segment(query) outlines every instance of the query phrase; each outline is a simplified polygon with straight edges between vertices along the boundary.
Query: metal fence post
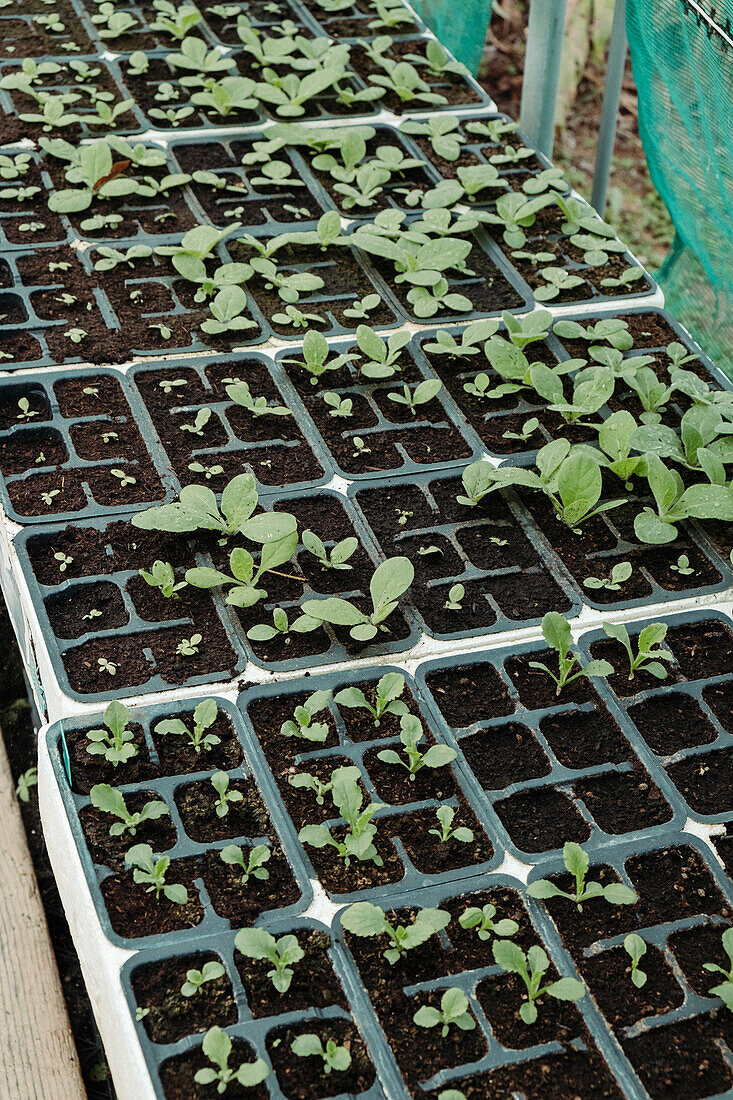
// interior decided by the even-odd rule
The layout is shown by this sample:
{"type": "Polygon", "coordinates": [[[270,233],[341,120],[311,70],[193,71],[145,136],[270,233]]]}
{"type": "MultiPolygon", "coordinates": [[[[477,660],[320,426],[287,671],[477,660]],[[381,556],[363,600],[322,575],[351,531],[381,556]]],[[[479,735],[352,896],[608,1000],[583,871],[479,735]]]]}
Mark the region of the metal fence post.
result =
{"type": "Polygon", "coordinates": [[[554,140],[554,127],[564,34],[567,0],[530,0],[528,31],[520,112],[520,123],[531,143],[547,156],[551,158],[554,140]]]}
{"type": "Polygon", "coordinates": [[[606,205],[612,158],[615,142],[620,101],[628,45],[626,33],[626,0],[616,0],[609,52],[606,83],[605,87],[591,202],[599,215],[603,216],[606,205]]]}

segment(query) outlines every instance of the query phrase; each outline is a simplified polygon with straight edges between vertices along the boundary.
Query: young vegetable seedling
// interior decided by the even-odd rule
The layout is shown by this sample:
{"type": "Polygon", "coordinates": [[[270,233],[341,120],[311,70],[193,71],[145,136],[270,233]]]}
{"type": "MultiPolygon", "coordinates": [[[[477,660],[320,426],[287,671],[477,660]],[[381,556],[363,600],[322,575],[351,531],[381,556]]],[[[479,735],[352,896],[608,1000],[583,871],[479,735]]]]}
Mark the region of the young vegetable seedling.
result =
{"type": "Polygon", "coordinates": [[[477,929],[478,938],[483,941],[489,940],[492,936],[504,938],[514,936],[519,929],[517,922],[508,918],[495,919],[497,912],[496,908],[493,904],[487,903],[482,908],[474,907],[467,907],[459,917],[459,925],[465,929],[477,929]]]}
{"type": "Polygon", "coordinates": [[[444,991],[441,998],[440,1009],[432,1006],[424,1005],[413,1015],[413,1021],[420,1027],[429,1029],[440,1025],[442,1038],[448,1036],[452,1024],[462,1031],[475,1030],[476,1022],[468,1010],[468,1001],[463,991],[455,986],[444,991]]]}
{"type": "Polygon", "coordinates": [[[120,701],[111,701],[104,712],[105,729],[91,729],[87,734],[88,743],[86,750],[88,754],[104,756],[108,763],[116,767],[137,755],[138,751],[137,747],[133,742],[133,733],[127,728],[129,713],[126,707],[120,701]]]}
{"type": "Polygon", "coordinates": [[[636,672],[645,671],[657,679],[667,679],[668,671],[661,662],[670,662],[675,659],[669,650],[661,647],[668,630],[668,624],[661,622],[648,624],[638,635],[636,655],[626,627],[622,624],[604,624],[604,631],[608,637],[616,640],[625,648],[629,661],[629,681],[633,680],[636,672]]]}
{"type": "Polygon", "coordinates": [[[214,699],[206,699],[199,703],[194,710],[193,718],[194,724],[192,732],[181,719],[166,719],[157,724],[154,732],[159,735],[182,735],[188,738],[191,745],[196,753],[203,751],[209,751],[220,743],[221,739],[217,735],[205,732],[216,720],[218,713],[218,708],[214,699]]]}
{"type": "Polygon", "coordinates": [[[313,718],[318,714],[327,709],[331,699],[331,691],[317,690],[306,699],[303,704],[296,707],[293,713],[293,718],[287,720],[281,725],[280,735],[322,743],[326,741],[329,731],[329,726],[327,722],[314,722],[313,718]]]}
{"type": "Polygon", "coordinates": [[[430,829],[429,834],[437,837],[440,843],[447,843],[453,840],[463,843],[470,843],[474,841],[474,832],[466,827],[459,826],[454,829],[452,825],[456,812],[454,808],[446,805],[440,807],[435,811],[438,822],[438,828],[430,829]]]}
{"type": "Polygon", "coordinates": [[[277,939],[261,927],[239,930],[235,938],[235,946],[243,955],[255,960],[265,960],[272,964],[272,969],[267,971],[267,975],[277,992],[284,994],[290,987],[294,972],[292,967],[306,956],[295,935],[285,935],[277,939]]]}
{"type": "Polygon", "coordinates": [[[94,807],[121,819],[110,826],[109,833],[111,837],[123,836],[125,832],[129,832],[131,836],[135,836],[138,828],[147,821],[156,820],[165,815],[169,815],[169,810],[165,802],[158,800],[146,802],[140,811],[132,813],[128,810],[124,797],[120,791],[107,784],[96,784],[90,790],[90,800],[94,807]]]}
{"type": "Polygon", "coordinates": [[[527,892],[530,897],[537,899],[547,899],[555,897],[563,897],[575,904],[578,912],[582,912],[584,904],[589,900],[602,897],[611,905],[627,905],[636,903],[638,898],[634,891],[621,883],[610,883],[605,886],[595,881],[585,881],[589,868],[589,856],[576,842],[566,842],[563,849],[563,859],[566,869],[575,879],[575,893],[562,890],[554,883],[546,879],[538,879],[528,885],[527,892]]]}
{"type": "Polygon", "coordinates": [[[150,572],[140,569],[139,574],[149,586],[158,588],[162,596],[166,598],[181,598],[176,594],[187,585],[185,580],[176,582],[173,567],[167,562],[156,560],[153,564],[150,572]]]}
{"type": "Polygon", "coordinates": [[[302,606],[302,612],[312,618],[338,626],[347,626],[352,639],[359,642],[368,642],[375,638],[379,631],[390,632],[384,622],[397,608],[399,599],[410,586],[414,578],[414,567],[408,558],[400,556],[383,561],[375,571],[370,582],[370,594],[373,608],[370,613],[363,612],[351,602],[339,597],[305,600],[302,606]]]}
{"type": "Polygon", "coordinates": [[[585,988],[581,982],[572,978],[562,978],[543,987],[541,983],[550,965],[547,954],[539,945],[533,945],[526,954],[517,944],[508,939],[495,939],[493,943],[493,953],[496,964],[504,971],[518,975],[524,981],[526,998],[520,1008],[520,1017],[526,1025],[531,1025],[537,1020],[538,1014],[537,1002],[544,994],[563,1001],[577,1001],[585,995],[585,988]]]}
{"type": "Polygon", "coordinates": [[[244,797],[243,793],[237,790],[229,790],[230,781],[229,776],[225,771],[216,771],[211,780],[212,785],[219,796],[215,803],[215,808],[217,816],[221,818],[227,816],[231,804],[235,804],[243,801],[244,797]]]}
{"type": "Polygon", "coordinates": [[[717,964],[707,962],[703,964],[703,969],[709,972],[723,975],[724,981],[711,988],[710,993],[720,997],[729,1011],[733,1012],[733,928],[727,928],[722,935],[722,945],[731,965],[727,970],[717,964]]]}
{"type": "Polygon", "coordinates": [[[223,862],[230,866],[235,866],[241,869],[243,873],[241,879],[242,884],[246,885],[251,877],[260,880],[269,880],[269,871],[263,866],[271,857],[271,849],[265,845],[257,845],[250,850],[246,862],[242,848],[236,845],[229,845],[221,850],[220,856],[223,862]]]}
{"type": "Polygon", "coordinates": [[[623,943],[624,948],[631,960],[631,981],[637,989],[641,989],[645,984],[647,980],[647,975],[639,966],[640,961],[647,951],[647,947],[643,939],[637,933],[631,933],[626,936],[623,943]]]}
{"type": "Polygon", "coordinates": [[[405,682],[403,674],[391,672],[381,677],[376,686],[374,704],[370,703],[362,690],[356,687],[348,687],[341,690],[334,696],[334,702],[347,708],[364,709],[371,715],[375,729],[379,727],[383,716],[388,714],[402,717],[408,713],[407,704],[400,699],[405,687],[405,682]]]}
{"type": "Polygon", "coordinates": [[[347,823],[342,839],[337,839],[328,825],[306,825],[298,832],[298,839],[303,843],[316,848],[333,847],[338,858],[343,860],[344,866],[349,868],[352,858],[360,862],[373,862],[377,867],[382,866],[383,861],[374,844],[377,829],[372,819],[383,804],[371,803],[363,808],[364,795],[360,782],[360,772],[354,765],[336,768],[331,778],[331,798],[340,815],[347,823]]]}
{"type": "Polygon", "coordinates": [[[563,689],[574,681],[584,677],[589,678],[610,676],[614,671],[613,666],[606,660],[593,660],[580,668],[578,654],[570,649],[572,638],[570,624],[559,612],[547,612],[542,621],[542,633],[547,644],[558,653],[559,671],[557,675],[543,663],[535,661],[529,661],[529,667],[543,671],[556,683],[556,695],[560,696],[563,689]]]}
{"type": "Polygon", "coordinates": [[[608,591],[619,591],[621,587],[632,575],[633,568],[630,562],[626,561],[617,563],[613,566],[608,576],[598,577],[586,577],[583,582],[584,586],[592,590],[597,590],[604,589],[608,591]]]}
{"type": "Polygon", "coordinates": [[[388,749],[378,752],[378,759],[384,763],[395,764],[406,768],[411,781],[415,780],[416,774],[423,768],[437,769],[446,766],[456,759],[458,753],[450,747],[437,744],[431,745],[424,754],[418,746],[425,736],[420,718],[406,713],[400,720],[401,731],[400,737],[403,747],[404,757],[394,750],[388,749]]]}
{"type": "Polygon", "coordinates": [[[426,908],[418,910],[413,923],[406,925],[391,925],[381,908],[369,902],[356,902],[344,911],[341,917],[341,924],[348,932],[361,937],[372,937],[386,935],[389,941],[389,946],[383,953],[389,964],[394,965],[411,950],[420,946],[450,923],[451,918],[448,912],[433,908],[426,908]]]}
{"type": "Polygon", "coordinates": [[[193,968],[186,971],[186,980],[183,984],[180,991],[181,995],[187,998],[193,997],[200,992],[205,983],[217,980],[225,974],[225,968],[219,961],[211,960],[205,963],[201,970],[193,968]]]}
{"type": "Polygon", "coordinates": [[[236,1084],[243,1088],[251,1088],[257,1086],[269,1076],[269,1068],[263,1059],[259,1058],[250,1063],[244,1062],[235,1069],[228,1067],[232,1049],[232,1041],[228,1034],[215,1025],[206,1032],[202,1045],[203,1053],[213,1065],[198,1070],[194,1076],[195,1084],[204,1086],[216,1084],[216,1091],[222,1095],[230,1084],[236,1084]]]}
{"type": "Polygon", "coordinates": [[[329,1075],[332,1071],[343,1072],[349,1069],[351,1062],[351,1055],[346,1045],[338,1045],[334,1039],[328,1039],[324,1047],[320,1037],[312,1033],[306,1033],[296,1037],[291,1044],[291,1050],[298,1057],[316,1056],[321,1058],[323,1074],[329,1075]]]}
{"type": "Polygon", "coordinates": [[[453,611],[460,611],[462,608],[462,602],[465,596],[465,588],[462,584],[458,583],[451,586],[448,592],[448,598],[444,604],[444,608],[453,611]]]}
{"type": "Polygon", "coordinates": [[[129,866],[134,868],[133,873],[134,883],[146,885],[145,893],[153,893],[157,902],[162,895],[169,901],[177,905],[186,904],[188,900],[188,893],[187,888],[180,884],[169,884],[164,880],[171,863],[169,856],[162,856],[156,860],[149,844],[136,844],[125,853],[125,863],[129,866]]]}

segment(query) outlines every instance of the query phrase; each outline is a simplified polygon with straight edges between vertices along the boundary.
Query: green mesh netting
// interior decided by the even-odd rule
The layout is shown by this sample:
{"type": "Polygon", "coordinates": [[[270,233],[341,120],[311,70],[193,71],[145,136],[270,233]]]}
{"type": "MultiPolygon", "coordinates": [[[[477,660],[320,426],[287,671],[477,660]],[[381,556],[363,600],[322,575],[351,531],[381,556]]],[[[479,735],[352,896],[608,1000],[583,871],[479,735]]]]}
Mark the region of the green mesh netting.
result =
{"type": "Polygon", "coordinates": [[[485,34],[490,18],[492,0],[427,0],[410,0],[415,11],[433,31],[446,48],[450,50],[456,58],[466,64],[473,74],[477,72],[484,48],[485,34]]]}
{"type": "Polygon", "coordinates": [[[669,309],[686,325],[712,358],[733,377],[733,0],[716,0],[714,5],[706,0],[627,0],[627,27],[634,74],[639,93],[639,127],[652,179],[670,213],[677,232],[676,242],[658,275],[669,309]]]}

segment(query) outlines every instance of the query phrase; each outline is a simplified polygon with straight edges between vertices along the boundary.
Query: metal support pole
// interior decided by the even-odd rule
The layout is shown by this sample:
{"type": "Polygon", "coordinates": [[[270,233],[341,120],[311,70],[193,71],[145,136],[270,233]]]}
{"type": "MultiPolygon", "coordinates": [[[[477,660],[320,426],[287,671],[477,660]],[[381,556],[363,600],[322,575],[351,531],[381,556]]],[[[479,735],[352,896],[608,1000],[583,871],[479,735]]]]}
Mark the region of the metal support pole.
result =
{"type": "Polygon", "coordinates": [[[626,0],[616,0],[610,45],[606,81],[598,140],[598,146],[591,203],[602,218],[606,207],[609,180],[615,141],[622,86],[628,46],[626,32],[626,0]]]}
{"type": "Polygon", "coordinates": [[[554,127],[564,34],[567,0],[531,0],[530,7],[520,114],[520,124],[532,144],[548,157],[552,156],[554,137],[554,127]]]}

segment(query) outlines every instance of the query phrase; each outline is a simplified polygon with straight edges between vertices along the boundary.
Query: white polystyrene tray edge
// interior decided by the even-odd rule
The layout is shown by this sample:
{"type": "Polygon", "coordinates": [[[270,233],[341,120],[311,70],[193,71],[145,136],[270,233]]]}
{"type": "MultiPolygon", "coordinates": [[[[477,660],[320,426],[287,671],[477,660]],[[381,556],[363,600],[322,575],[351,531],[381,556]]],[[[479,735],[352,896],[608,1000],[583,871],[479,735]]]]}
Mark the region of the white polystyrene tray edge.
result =
{"type": "Polygon", "coordinates": [[[136,1032],[134,1021],[122,989],[120,971],[123,964],[136,953],[112,944],[103,933],[94,905],[51,763],[46,738],[47,727],[42,727],[38,742],[38,796],[42,825],[50,862],[80,963],[82,973],[119,1100],[155,1100],[155,1093],[136,1032]]]}

